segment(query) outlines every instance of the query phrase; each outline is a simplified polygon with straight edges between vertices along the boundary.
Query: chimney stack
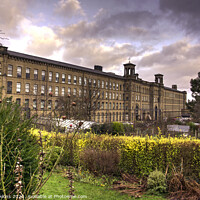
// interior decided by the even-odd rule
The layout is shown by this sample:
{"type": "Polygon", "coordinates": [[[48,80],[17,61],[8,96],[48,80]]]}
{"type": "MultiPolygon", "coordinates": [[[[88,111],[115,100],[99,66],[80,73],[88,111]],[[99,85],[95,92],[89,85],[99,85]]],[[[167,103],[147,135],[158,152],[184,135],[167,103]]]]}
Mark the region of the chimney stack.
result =
{"type": "Polygon", "coordinates": [[[177,85],[172,85],[172,89],[177,90],[177,85]]]}

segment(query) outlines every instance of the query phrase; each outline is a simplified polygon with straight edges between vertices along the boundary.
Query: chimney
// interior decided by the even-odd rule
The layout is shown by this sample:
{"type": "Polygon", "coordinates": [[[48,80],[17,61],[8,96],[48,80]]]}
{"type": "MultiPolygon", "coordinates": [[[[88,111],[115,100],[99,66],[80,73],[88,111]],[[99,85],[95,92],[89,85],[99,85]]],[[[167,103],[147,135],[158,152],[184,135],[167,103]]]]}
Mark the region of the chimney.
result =
{"type": "Polygon", "coordinates": [[[103,67],[99,65],[94,65],[94,70],[101,71],[102,71],[103,67]]]}
{"type": "Polygon", "coordinates": [[[172,85],[172,89],[177,90],[177,85],[172,85]]]}
{"type": "Polygon", "coordinates": [[[0,42],[0,54],[7,54],[7,51],[8,47],[3,46],[0,42]]]}

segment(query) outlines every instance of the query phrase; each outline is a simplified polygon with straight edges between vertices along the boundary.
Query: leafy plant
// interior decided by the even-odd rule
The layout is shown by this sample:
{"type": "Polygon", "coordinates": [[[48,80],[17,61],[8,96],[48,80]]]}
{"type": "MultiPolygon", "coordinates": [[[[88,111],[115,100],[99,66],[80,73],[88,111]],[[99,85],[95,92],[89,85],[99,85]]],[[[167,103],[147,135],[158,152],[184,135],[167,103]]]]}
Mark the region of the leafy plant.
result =
{"type": "Polygon", "coordinates": [[[4,98],[0,104],[0,163],[1,161],[0,170],[1,176],[0,189],[0,193],[6,195],[13,195],[17,193],[15,186],[15,174],[14,172],[17,165],[18,159],[20,154],[21,161],[21,165],[23,165],[23,177],[22,177],[23,186],[26,186],[22,188],[23,194],[29,194],[35,189],[37,180],[33,174],[37,171],[38,165],[38,161],[37,156],[38,158],[39,147],[36,140],[35,136],[31,135],[30,132],[31,127],[32,119],[27,119],[25,113],[24,115],[21,109],[17,104],[12,102],[12,98],[4,98]]]}
{"type": "Polygon", "coordinates": [[[159,193],[163,193],[166,192],[167,186],[166,181],[166,177],[163,172],[156,170],[152,172],[151,172],[148,177],[147,182],[148,191],[153,194],[159,193]]]}

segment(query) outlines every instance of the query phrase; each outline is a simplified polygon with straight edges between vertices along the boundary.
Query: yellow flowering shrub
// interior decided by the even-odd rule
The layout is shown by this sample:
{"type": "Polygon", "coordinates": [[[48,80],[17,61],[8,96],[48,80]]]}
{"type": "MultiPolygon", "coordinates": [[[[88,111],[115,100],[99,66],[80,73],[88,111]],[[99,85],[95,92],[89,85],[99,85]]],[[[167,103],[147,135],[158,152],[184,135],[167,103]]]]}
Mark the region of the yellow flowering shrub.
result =
{"type": "MultiPolygon", "coordinates": [[[[72,142],[71,146],[66,146],[65,152],[65,156],[62,164],[72,164],[70,161],[71,152],[73,151],[73,165],[79,165],[82,161],[80,163],[80,153],[88,150],[107,151],[115,151],[119,153],[120,160],[118,168],[119,166],[120,171],[124,171],[135,174],[141,176],[147,175],[151,172],[157,169],[164,172],[168,166],[170,171],[172,167],[172,163],[175,167],[180,167],[182,158],[183,160],[183,167],[185,175],[194,175],[199,177],[200,167],[200,140],[190,137],[186,138],[162,137],[161,134],[157,137],[150,137],[148,136],[144,137],[122,136],[100,135],[96,135],[89,132],[85,134],[77,134],[72,142]]],[[[52,140],[64,141],[66,137],[66,134],[61,134],[55,135],[55,133],[49,133],[42,130],[42,135],[47,141],[47,145],[52,145],[52,140]]],[[[32,134],[36,135],[38,134],[37,130],[32,130],[32,134]]],[[[58,147],[60,142],[57,142],[58,147]]]]}

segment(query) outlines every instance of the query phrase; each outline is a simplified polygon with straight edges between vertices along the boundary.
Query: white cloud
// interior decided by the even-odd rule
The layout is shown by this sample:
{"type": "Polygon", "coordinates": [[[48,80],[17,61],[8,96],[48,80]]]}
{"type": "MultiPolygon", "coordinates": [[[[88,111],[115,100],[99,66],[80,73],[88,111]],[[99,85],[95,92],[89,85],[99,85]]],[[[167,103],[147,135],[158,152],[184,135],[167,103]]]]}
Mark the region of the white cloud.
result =
{"type": "Polygon", "coordinates": [[[55,13],[63,17],[73,17],[75,15],[80,15],[84,16],[85,14],[81,6],[79,1],[77,0],[60,0],[56,5],[55,9],[55,13]]]}
{"type": "Polygon", "coordinates": [[[50,27],[44,26],[37,26],[33,24],[29,21],[25,19],[22,25],[23,33],[27,37],[29,38],[27,43],[26,46],[26,51],[30,52],[33,54],[34,54],[47,57],[47,56],[51,56],[53,53],[59,49],[62,43],[55,33],[50,27]]]}

